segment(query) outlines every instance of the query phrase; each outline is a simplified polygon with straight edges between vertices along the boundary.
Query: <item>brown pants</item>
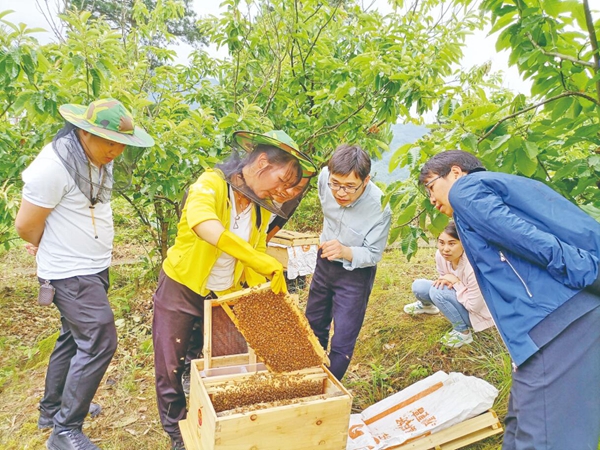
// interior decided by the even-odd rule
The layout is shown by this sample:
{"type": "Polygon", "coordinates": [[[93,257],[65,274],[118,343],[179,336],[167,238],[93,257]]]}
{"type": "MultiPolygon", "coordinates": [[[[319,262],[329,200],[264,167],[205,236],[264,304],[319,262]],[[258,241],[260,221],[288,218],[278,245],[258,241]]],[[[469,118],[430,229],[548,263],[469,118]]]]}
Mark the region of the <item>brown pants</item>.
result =
{"type": "MultiPolygon", "coordinates": [[[[154,295],[154,313],[152,330],[154,350],[157,401],[160,419],[164,429],[171,437],[180,437],[178,422],[186,417],[186,400],[182,385],[181,378],[185,363],[185,359],[195,321],[204,317],[204,301],[213,297],[203,297],[181,284],[171,279],[161,270],[156,291],[154,295]]],[[[248,351],[246,342],[222,308],[213,308],[213,319],[212,352],[213,356],[244,353],[248,351]]]]}

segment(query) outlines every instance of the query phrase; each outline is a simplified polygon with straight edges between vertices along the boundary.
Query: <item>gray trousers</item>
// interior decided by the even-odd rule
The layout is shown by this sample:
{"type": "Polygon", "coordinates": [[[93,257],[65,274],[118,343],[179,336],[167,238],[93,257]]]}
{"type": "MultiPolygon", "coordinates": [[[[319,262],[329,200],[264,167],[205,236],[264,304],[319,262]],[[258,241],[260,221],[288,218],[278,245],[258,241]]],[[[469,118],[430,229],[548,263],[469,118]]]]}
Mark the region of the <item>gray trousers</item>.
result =
{"type": "Polygon", "coordinates": [[[93,398],[115,352],[117,345],[117,337],[113,313],[108,302],[107,293],[109,285],[108,269],[97,274],[84,276],[78,276],[60,280],[51,280],[55,290],[54,302],[61,315],[61,331],[51,356],[46,376],[44,396],[40,403],[40,410],[46,415],[54,417],[54,427],[57,432],[81,428],[93,398]]]}
{"type": "Polygon", "coordinates": [[[505,431],[502,450],[597,450],[600,436],[600,307],[597,307],[572,323],[518,368],[513,374],[513,381],[509,401],[509,409],[505,421],[505,431]]]}

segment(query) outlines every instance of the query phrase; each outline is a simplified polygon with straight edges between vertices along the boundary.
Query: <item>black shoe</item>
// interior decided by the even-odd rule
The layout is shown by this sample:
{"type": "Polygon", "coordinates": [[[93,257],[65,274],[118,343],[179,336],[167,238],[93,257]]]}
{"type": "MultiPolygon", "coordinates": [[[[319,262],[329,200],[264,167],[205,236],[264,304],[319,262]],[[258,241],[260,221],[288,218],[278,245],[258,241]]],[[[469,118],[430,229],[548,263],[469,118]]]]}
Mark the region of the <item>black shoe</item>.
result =
{"type": "MultiPolygon", "coordinates": [[[[44,411],[40,410],[40,416],[38,420],[38,429],[42,429],[53,428],[54,425],[53,420],[53,415],[50,415],[44,411]]],[[[102,409],[100,405],[95,403],[91,403],[88,412],[92,418],[96,417],[101,413],[102,409]]]]}
{"type": "Polygon", "coordinates": [[[185,446],[183,441],[181,437],[171,437],[171,450],[185,450],[185,446]]]}
{"type": "Polygon", "coordinates": [[[74,429],[59,433],[52,432],[46,444],[47,450],[100,450],[100,448],[91,442],[87,436],[79,429],[74,429]]]}

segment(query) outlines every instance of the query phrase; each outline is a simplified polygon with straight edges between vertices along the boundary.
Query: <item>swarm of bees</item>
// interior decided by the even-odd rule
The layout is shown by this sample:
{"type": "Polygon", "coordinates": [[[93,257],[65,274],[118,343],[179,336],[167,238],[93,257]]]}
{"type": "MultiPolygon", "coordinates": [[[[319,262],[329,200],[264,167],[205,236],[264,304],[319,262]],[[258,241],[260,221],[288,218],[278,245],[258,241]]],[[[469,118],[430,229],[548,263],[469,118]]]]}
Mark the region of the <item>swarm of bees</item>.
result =
{"type": "Polygon", "coordinates": [[[307,397],[324,396],[326,377],[325,372],[304,371],[300,373],[289,373],[305,369],[319,367],[327,358],[303,314],[285,294],[275,294],[269,289],[263,290],[251,290],[236,301],[231,307],[229,314],[239,330],[257,355],[263,361],[269,372],[260,372],[244,378],[229,381],[219,386],[213,386],[209,391],[213,407],[219,416],[298,402],[307,397]]]}
{"type": "Polygon", "coordinates": [[[234,305],[233,311],[237,319],[238,328],[257,355],[262,359],[269,370],[276,373],[289,372],[311,367],[319,366],[323,363],[324,351],[320,348],[308,323],[304,317],[284,294],[275,294],[269,290],[250,293],[234,305]]]}
{"type": "Polygon", "coordinates": [[[241,408],[245,406],[282,401],[288,404],[290,400],[323,394],[324,388],[323,379],[312,379],[297,375],[288,375],[265,373],[258,373],[222,387],[212,393],[212,403],[216,413],[241,408]]]}

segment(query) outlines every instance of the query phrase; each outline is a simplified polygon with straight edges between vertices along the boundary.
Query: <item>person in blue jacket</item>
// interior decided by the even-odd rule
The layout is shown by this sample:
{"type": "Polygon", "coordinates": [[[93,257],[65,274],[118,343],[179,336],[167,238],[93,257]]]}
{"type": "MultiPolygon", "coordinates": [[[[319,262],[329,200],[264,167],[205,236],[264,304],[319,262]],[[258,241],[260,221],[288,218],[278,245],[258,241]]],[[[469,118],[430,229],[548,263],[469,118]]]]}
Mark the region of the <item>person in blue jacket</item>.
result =
{"type": "Polygon", "coordinates": [[[433,205],[444,214],[453,217],[467,256],[473,267],[484,298],[513,361],[512,383],[506,420],[503,449],[562,450],[598,449],[600,434],[600,292],[599,268],[600,248],[600,224],[575,205],[541,182],[514,175],[487,171],[476,157],[464,151],[451,150],[434,155],[421,169],[419,183],[424,186],[433,205]]]}

